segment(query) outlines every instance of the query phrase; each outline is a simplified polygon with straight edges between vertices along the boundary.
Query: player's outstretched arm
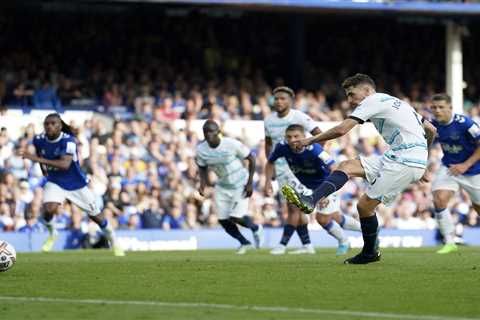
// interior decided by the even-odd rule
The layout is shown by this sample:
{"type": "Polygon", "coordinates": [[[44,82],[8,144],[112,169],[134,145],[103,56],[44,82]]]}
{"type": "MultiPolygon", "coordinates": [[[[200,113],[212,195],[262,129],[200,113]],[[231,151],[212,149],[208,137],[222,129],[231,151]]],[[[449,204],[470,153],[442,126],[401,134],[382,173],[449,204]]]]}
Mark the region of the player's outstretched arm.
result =
{"type": "Polygon", "coordinates": [[[63,155],[60,159],[54,160],[47,159],[28,152],[24,150],[24,151],[19,152],[24,159],[28,159],[32,161],[37,162],[42,165],[44,165],[56,168],[62,170],[68,170],[73,160],[73,156],[71,155],[63,155]]]}
{"type": "Polygon", "coordinates": [[[306,138],[298,142],[298,147],[300,148],[304,146],[310,145],[314,143],[320,143],[329,140],[335,139],[344,135],[350,131],[354,127],[358,124],[357,120],[350,118],[343,121],[338,125],[324,132],[319,134],[312,137],[306,138]]]}

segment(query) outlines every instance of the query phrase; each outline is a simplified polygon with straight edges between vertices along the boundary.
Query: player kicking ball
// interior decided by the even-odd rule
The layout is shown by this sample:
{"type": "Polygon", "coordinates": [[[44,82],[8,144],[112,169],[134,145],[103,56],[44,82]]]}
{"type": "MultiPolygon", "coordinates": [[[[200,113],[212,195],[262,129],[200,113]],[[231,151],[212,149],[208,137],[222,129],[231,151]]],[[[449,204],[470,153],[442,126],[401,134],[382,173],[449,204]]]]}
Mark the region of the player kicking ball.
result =
{"type": "Polygon", "coordinates": [[[437,129],[437,140],[441,145],[443,153],[442,164],[432,184],[432,188],[434,200],[435,214],[440,229],[446,244],[436,253],[443,254],[454,252],[459,249],[454,241],[454,223],[448,205],[455,192],[461,188],[467,192],[477,213],[480,214],[480,126],[469,117],[453,113],[450,96],[444,93],[433,95],[431,109],[434,118],[432,122],[437,129]]]}
{"type": "MultiPolygon", "coordinates": [[[[330,156],[319,144],[315,144],[295,150],[295,142],[305,138],[305,130],[303,126],[298,124],[293,124],[288,126],[285,132],[285,141],[276,144],[274,151],[270,155],[265,169],[267,181],[272,178],[274,171],[274,164],[277,159],[282,158],[286,160],[291,171],[296,177],[300,183],[296,183],[294,187],[296,192],[303,193],[316,189],[330,173],[331,169],[335,162],[330,156]]],[[[350,247],[349,241],[342,228],[361,232],[360,223],[352,217],[341,214],[339,198],[336,194],[331,194],[325,201],[325,207],[316,206],[316,218],[319,224],[332,236],[337,239],[338,243],[336,254],[338,256],[346,254],[350,247]]],[[[288,199],[294,197],[288,185],[284,185],[281,190],[283,195],[288,199]]]]}
{"type": "Polygon", "coordinates": [[[296,148],[300,149],[311,144],[337,138],[346,134],[357,125],[370,120],[383,138],[390,147],[383,155],[366,157],[343,161],[339,165],[310,196],[296,193],[294,189],[289,187],[291,196],[287,199],[306,212],[311,213],[318,202],[337,191],[347,182],[350,177],[361,177],[366,178],[369,184],[367,191],[360,197],[357,208],[359,214],[364,244],[362,251],[354,257],[345,260],[344,264],[365,264],[380,261],[381,254],[377,247],[378,225],[375,209],[382,201],[387,206],[392,204],[395,199],[408,185],[421,179],[425,171],[428,155],[428,148],[436,133],[436,129],[427,121],[422,121],[421,116],[407,103],[393,96],[375,91],[375,83],[369,76],[362,74],[357,74],[343,81],[342,86],[345,90],[349,104],[355,109],[348,118],[335,127],[321,134],[296,142],[296,148]]]}
{"type": "Polygon", "coordinates": [[[124,251],[117,242],[113,230],[108,221],[100,211],[96,204],[94,196],[88,188],[88,182],[85,174],[81,169],[78,160],[76,140],[72,128],[65,123],[57,113],[51,113],[44,120],[44,133],[34,137],[33,144],[36,150],[36,154],[31,154],[26,151],[22,151],[23,158],[39,163],[43,172],[47,179],[44,189],[43,205],[44,204],[43,220],[50,234],[42,247],[42,251],[46,252],[51,251],[58,236],[53,223],[53,218],[62,204],[67,199],[86,212],[90,218],[100,227],[113,249],[115,256],[125,256],[124,251]]]}
{"type": "Polygon", "coordinates": [[[239,241],[240,245],[236,254],[244,254],[249,250],[253,248],[249,240],[246,239],[238,229],[237,224],[248,228],[252,231],[255,244],[255,248],[259,248],[263,243],[263,227],[253,223],[248,209],[249,205],[249,200],[253,191],[253,176],[255,172],[255,159],[249,148],[236,139],[228,138],[221,138],[219,125],[214,120],[207,120],[203,126],[203,130],[205,141],[198,145],[196,151],[196,162],[199,168],[200,176],[200,187],[199,192],[203,197],[205,193],[205,188],[208,184],[208,168],[212,169],[216,174],[218,179],[215,186],[215,202],[218,214],[220,224],[228,234],[239,241]],[[248,164],[248,170],[244,167],[243,160],[247,160],[248,164]]]}

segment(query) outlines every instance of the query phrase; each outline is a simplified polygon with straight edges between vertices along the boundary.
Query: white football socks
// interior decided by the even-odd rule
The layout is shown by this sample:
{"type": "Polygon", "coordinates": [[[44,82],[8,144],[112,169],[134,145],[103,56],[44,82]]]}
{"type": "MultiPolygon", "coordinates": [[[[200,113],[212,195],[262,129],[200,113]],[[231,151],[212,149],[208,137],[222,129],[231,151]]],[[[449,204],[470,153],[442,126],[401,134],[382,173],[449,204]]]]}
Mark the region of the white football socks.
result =
{"type": "Polygon", "coordinates": [[[454,224],[452,216],[449,209],[447,208],[443,210],[444,211],[434,213],[437,220],[441,234],[443,235],[446,244],[453,244],[454,242],[454,224]]]}
{"type": "Polygon", "coordinates": [[[357,231],[361,231],[361,226],[359,221],[352,217],[348,215],[343,215],[344,221],[342,227],[343,229],[357,231]]]}
{"type": "Polygon", "coordinates": [[[345,234],[343,230],[337,222],[333,219],[327,224],[327,225],[323,227],[328,233],[339,241],[339,243],[345,243],[348,239],[345,235],[345,234]]]}

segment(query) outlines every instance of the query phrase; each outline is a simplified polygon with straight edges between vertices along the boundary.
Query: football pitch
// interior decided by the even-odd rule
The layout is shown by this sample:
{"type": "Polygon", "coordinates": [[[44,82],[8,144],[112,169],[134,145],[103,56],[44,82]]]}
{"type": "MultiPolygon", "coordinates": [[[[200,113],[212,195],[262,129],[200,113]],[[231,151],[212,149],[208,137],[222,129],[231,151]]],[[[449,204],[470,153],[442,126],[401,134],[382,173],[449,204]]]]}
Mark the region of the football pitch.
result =
{"type": "Polygon", "coordinates": [[[316,255],[302,256],[270,256],[266,250],[251,252],[239,257],[231,251],[137,252],[122,258],[115,258],[110,251],[78,251],[44,254],[19,254],[17,264],[10,271],[0,274],[0,314],[2,319],[116,319],[203,319],[403,319],[438,320],[480,319],[480,248],[461,247],[458,253],[443,255],[434,254],[435,248],[409,249],[384,249],[382,262],[362,266],[342,265],[343,258],[335,257],[333,249],[319,250],[316,255]]]}

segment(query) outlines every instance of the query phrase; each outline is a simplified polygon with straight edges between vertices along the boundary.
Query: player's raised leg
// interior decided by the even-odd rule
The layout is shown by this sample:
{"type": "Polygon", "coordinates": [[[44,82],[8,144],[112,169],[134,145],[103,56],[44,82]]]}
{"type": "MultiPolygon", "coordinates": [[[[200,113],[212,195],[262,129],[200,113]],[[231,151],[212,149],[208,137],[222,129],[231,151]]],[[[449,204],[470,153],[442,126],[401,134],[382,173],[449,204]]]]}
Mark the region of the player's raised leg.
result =
{"type": "Polygon", "coordinates": [[[347,160],[340,163],[337,169],[331,173],[319,187],[315,189],[311,195],[299,193],[291,186],[285,186],[282,188],[282,192],[290,203],[294,204],[306,213],[312,213],[316,205],[320,200],[325,198],[337,191],[347,182],[350,177],[365,177],[365,172],[360,161],[361,160],[347,160]]]}

